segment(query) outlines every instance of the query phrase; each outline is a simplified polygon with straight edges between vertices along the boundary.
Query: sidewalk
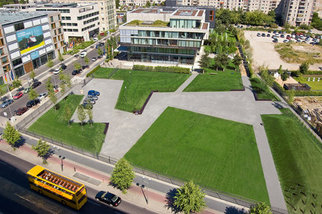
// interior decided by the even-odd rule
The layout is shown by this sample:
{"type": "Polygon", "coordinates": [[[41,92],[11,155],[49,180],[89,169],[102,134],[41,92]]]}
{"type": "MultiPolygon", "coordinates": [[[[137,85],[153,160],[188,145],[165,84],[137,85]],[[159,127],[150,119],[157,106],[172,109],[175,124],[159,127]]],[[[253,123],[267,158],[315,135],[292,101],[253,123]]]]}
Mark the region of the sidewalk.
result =
{"type": "MultiPolygon", "coordinates": [[[[133,184],[126,194],[122,194],[122,192],[115,188],[109,185],[110,179],[110,174],[113,168],[114,167],[94,159],[90,160],[98,167],[95,169],[73,161],[72,156],[70,151],[66,151],[62,148],[54,147],[55,154],[48,159],[48,164],[44,166],[49,169],[76,180],[83,183],[87,186],[98,191],[105,190],[110,191],[120,196],[125,201],[158,213],[163,213],[165,214],[172,213],[171,209],[167,209],[167,202],[166,197],[169,190],[164,192],[159,190],[161,189],[165,190],[165,185],[171,190],[178,187],[158,180],[137,174],[133,184]],[[58,157],[58,155],[62,155],[66,157],[63,166],[63,173],[61,170],[61,161],[58,157]],[[142,190],[135,183],[143,184],[147,187],[142,190]],[[105,167],[104,172],[96,169],[105,167]],[[157,185],[158,188],[153,188],[157,185]],[[143,191],[145,195],[144,198],[143,191]]],[[[37,153],[33,150],[31,148],[30,142],[26,143],[15,151],[6,143],[2,141],[0,144],[0,150],[9,153],[33,164],[42,165],[42,158],[37,157],[37,153]]],[[[218,199],[206,196],[206,201],[208,208],[204,209],[203,214],[219,213],[223,213],[228,209],[248,210],[246,208],[222,201],[218,199]],[[212,209],[209,208],[210,205],[212,209]]],[[[88,161],[89,157],[84,156],[77,154],[82,161],[88,161]]],[[[36,144],[36,139],[34,139],[35,142],[31,144],[36,144]]]]}

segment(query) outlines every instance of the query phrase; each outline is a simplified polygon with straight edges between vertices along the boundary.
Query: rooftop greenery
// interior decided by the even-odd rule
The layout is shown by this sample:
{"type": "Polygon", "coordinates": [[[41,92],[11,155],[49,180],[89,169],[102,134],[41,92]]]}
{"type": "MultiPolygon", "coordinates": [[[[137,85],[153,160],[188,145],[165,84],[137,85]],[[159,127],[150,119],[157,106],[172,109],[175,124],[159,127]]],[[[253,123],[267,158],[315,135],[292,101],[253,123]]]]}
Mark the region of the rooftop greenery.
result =
{"type": "Polygon", "coordinates": [[[139,20],[134,20],[130,22],[126,25],[133,26],[146,26],[161,27],[167,27],[169,23],[170,22],[166,22],[159,20],[157,20],[153,22],[146,22],[139,20]]]}

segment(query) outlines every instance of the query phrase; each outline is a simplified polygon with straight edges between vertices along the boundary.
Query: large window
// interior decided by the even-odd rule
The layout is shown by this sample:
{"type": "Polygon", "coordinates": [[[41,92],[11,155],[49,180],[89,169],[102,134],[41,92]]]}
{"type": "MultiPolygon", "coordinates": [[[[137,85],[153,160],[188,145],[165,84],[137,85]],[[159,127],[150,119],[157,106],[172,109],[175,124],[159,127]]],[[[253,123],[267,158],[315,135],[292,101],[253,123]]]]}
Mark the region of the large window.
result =
{"type": "Polygon", "coordinates": [[[18,65],[22,64],[22,62],[21,58],[20,58],[13,60],[12,63],[14,67],[18,65]]]}
{"type": "Polygon", "coordinates": [[[18,23],[14,24],[15,31],[18,31],[24,29],[24,25],[23,22],[18,23]]]}
{"type": "Polygon", "coordinates": [[[19,77],[23,75],[24,75],[24,71],[23,66],[21,66],[19,67],[14,69],[14,71],[17,77],[19,77]]]}

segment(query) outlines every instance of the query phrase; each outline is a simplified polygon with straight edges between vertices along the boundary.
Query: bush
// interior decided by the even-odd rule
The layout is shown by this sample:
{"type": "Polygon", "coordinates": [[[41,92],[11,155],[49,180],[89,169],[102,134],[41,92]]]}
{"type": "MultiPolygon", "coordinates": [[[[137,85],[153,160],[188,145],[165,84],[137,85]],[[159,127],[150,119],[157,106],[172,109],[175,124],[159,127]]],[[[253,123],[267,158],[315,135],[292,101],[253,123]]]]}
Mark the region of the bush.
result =
{"type": "Polygon", "coordinates": [[[322,96],[322,91],[310,91],[300,90],[296,90],[295,92],[294,90],[294,95],[297,96],[322,96]]]}
{"type": "Polygon", "coordinates": [[[90,76],[100,68],[101,68],[99,64],[98,66],[93,69],[93,70],[86,74],[86,77],[89,77],[90,76]]]}
{"type": "Polygon", "coordinates": [[[185,68],[173,66],[166,67],[160,66],[153,67],[153,66],[135,65],[134,65],[132,69],[132,70],[145,71],[162,72],[179,73],[190,73],[190,69],[189,68],[185,68]]]}

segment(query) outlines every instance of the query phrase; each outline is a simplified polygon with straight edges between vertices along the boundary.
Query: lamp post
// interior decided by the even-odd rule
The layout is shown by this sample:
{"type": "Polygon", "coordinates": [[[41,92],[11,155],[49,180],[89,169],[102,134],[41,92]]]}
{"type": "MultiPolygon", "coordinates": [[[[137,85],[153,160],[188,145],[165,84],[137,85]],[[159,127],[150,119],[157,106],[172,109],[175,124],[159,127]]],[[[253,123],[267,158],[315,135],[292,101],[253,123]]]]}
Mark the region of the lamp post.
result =
{"type": "Polygon", "coordinates": [[[61,171],[63,171],[63,160],[66,158],[64,156],[60,155],[59,156],[60,160],[61,158],[61,171]]]}

